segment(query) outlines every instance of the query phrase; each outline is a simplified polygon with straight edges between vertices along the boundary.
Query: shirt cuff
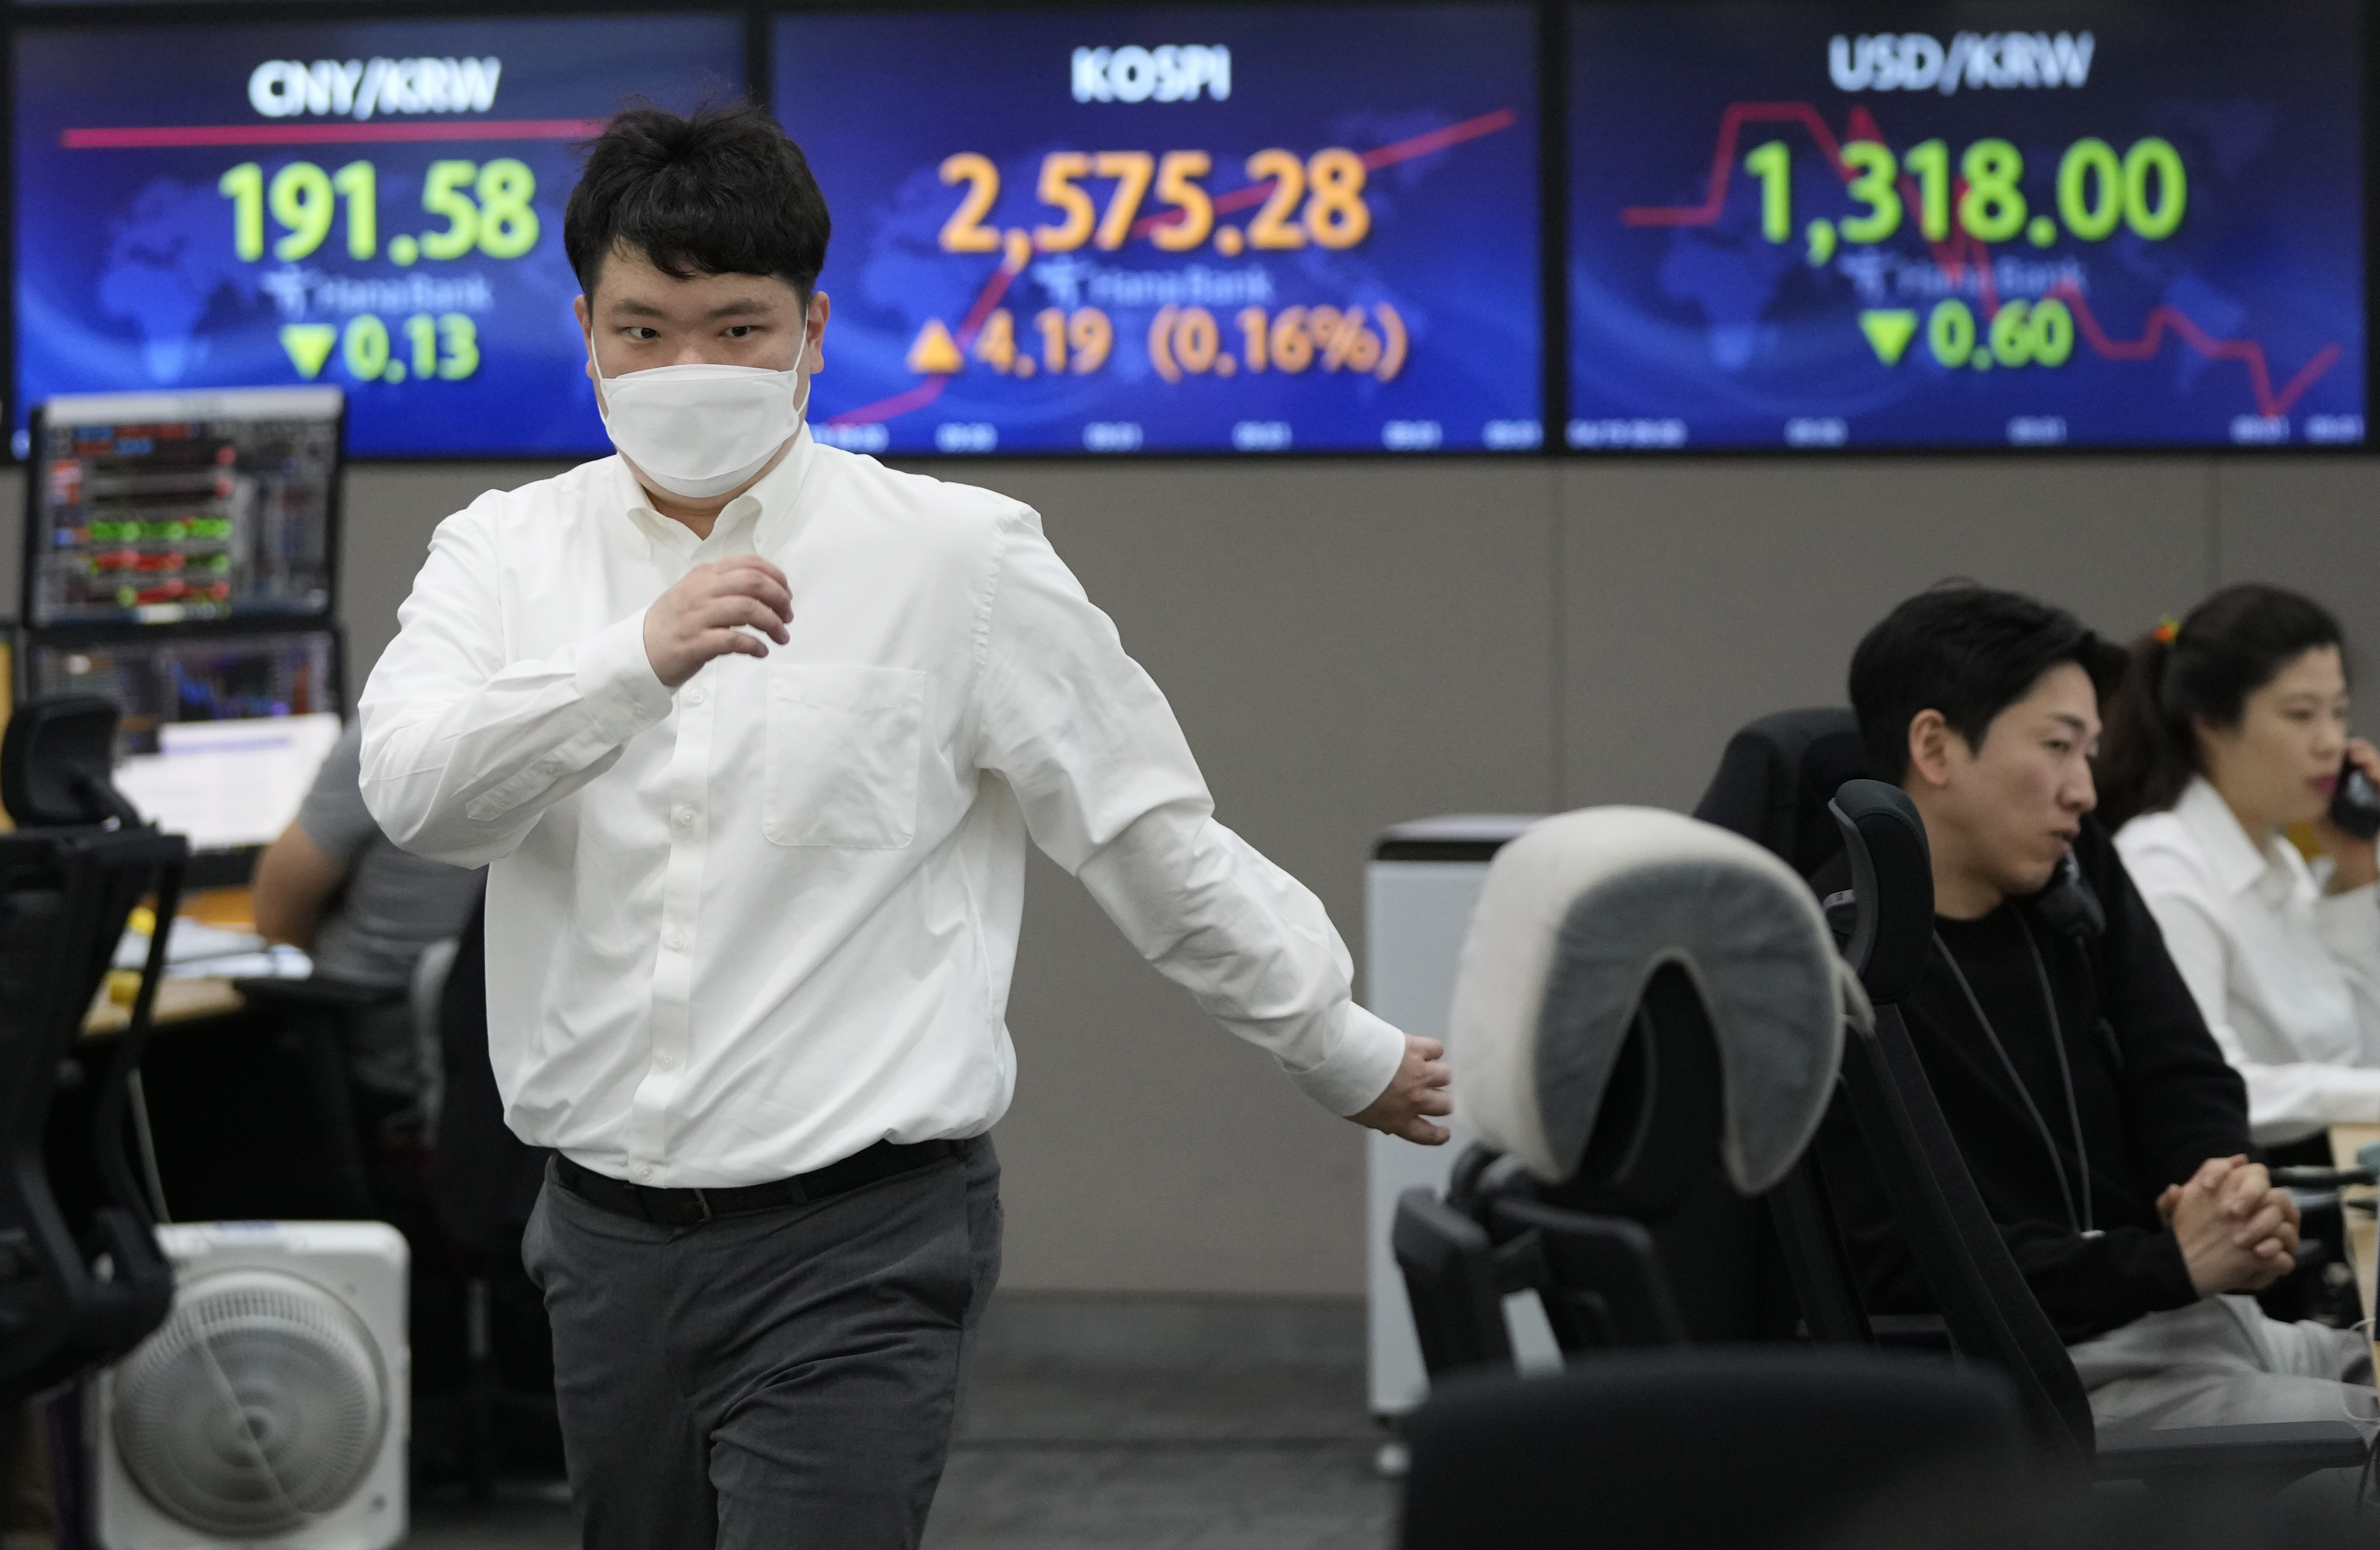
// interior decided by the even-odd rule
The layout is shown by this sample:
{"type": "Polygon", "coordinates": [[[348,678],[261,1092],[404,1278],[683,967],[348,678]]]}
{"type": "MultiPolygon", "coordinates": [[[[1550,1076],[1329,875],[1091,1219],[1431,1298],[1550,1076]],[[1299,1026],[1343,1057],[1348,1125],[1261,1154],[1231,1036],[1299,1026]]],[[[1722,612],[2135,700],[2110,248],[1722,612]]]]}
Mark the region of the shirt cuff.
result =
{"type": "Polygon", "coordinates": [[[588,636],[574,651],[575,687],[594,726],[608,745],[619,745],[666,718],[674,705],[674,692],[661,683],[652,667],[643,642],[644,610],[588,636]]]}
{"type": "Polygon", "coordinates": [[[1295,1083],[1310,1097],[1337,1116],[1349,1117],[1366,1108],[1384,1094],[1402,1065],[1405,1049],[1404,1034],[1350,1000],[1337,1040],[1322,1062],[1307,1071],[1289,1072],[1295,1083]]]}

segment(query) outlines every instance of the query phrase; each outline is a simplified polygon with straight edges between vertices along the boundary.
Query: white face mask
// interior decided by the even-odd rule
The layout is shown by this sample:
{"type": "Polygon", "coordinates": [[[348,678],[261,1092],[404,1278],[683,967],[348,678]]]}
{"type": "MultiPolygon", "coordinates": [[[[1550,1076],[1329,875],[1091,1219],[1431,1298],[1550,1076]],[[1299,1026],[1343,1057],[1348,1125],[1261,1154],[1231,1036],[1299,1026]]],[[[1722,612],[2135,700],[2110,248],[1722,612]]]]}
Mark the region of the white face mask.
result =
{"type": "Polygon", "coordinates": [[[757,475],[799,430],[808,406],[809,378],[798,369],[783,371],[711,363],[681,364],[642,369],[617,377],[603,377],[598,361],[599,407],[614,447],[654,484],[683,498],[703,499],[729,491],[757,475]]]}

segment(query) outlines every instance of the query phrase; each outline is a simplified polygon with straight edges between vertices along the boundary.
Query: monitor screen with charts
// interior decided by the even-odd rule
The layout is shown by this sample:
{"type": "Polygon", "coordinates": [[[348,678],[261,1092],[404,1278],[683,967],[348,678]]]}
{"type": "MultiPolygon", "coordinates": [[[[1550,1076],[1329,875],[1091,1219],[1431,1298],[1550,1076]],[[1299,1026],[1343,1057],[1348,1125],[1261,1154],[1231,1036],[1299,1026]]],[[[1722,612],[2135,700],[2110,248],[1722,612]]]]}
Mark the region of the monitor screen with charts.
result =
{"type": "Polygon", "coordinates": [[[334,693],[336,645],[329,631],[267,636],[189,637],[32,647],[29,675],[33,694],[96,694],[120,707],[118,786],[143,816],[188,837],[198,851],[222,851],[267,844],[290,823],[343,725],[334,693]]]}
{"type": "Polygon", "coordinates": [[[28,480],[24,617],[32,627],[164,624],[240,618],[326,617],[332,609],[342,401],[335,387],[60,397],[36,411],[32,477],[28,480]]]}

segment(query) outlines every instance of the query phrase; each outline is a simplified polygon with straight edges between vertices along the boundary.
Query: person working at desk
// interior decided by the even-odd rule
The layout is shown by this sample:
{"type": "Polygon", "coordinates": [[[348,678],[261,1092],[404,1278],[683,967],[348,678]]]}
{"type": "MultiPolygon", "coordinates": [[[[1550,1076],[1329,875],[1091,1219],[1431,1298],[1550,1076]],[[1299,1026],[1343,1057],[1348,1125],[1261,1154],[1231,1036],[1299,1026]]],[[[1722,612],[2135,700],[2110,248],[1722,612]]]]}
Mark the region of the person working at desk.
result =
{"type": "MultiPolygon", "coordinates": [[[[2096,798],[2089,759],[2100,732],[2099,698],[2121,672],[2122,654],[2061,611],[2014,594],[1960,585],[1912,598],[1866,636],[1853,658],[1849,685],[1871,772],[1899,781],[1924,817],[1935,879],[1936,946],[1918,987],[1901,1003],[1912,1040],[1969,1169],[2028,1284],[2069,1346],[2101,1426],[2114,1428],[2350,1417],[2375,1424],[2369,1343],[2358,1333],[2267,1319],[2251,1295],[2292,1266],[2298,1212],[2250,1153],[2245,1089],[2216,1047],[2107,833],[2091,817],[2096,798]]],[[[1821,1160],[1873,1310],[1927,1312],[1925,1288],[1846,1117],[1836,1114],[1828,1126],[1821,1160]]],[[[1822,893],[1849,885],[1840,859],[1815,879],[1822,893]]]]}
{"type": "Polygon", "coordinates": [[[351,1075],[378,1120],[393,1120],[416,1109],[426,1080],[411,1010],[403,996],[426,949],[459,934],[479,902],[481,873],[414,855],[390,842],[368,810],[359,789],[362,723],[352,720],[318,772],[296,818],[261,857],[250,887],[254,925],[266,938],[307,950],[316,978],[391,993],[387,1002],[340,1021],[351,1075]]]}
{"type": "Polygon", "coordinates": [[[592,1548],[790,1545],[869,1550],[916,1544],[940,1473],[971,1336],[996,1274],[1000,1223],[990,1129],[1007,1108],[1016,1072],[1003,1015],[1018,936],[1026,835],[1084,883],[1139,950],[1331,1112],[1418,1142],[1442,1142],[1445,1073],[1435,1041],[1407,1037],[1351,1001],[1349,955],[1315,897],[1223,826],[1167,704],[1018,503],[817,444],[803,424],[812,376],[825,366],[827,207],[799,150],[756,107],[683,118],[651,108],[623,113],[594,142],[564,221],[597,397],[619,455],[477,503],[443,523],[364,696],[363,794],[389,833],[419,854],[488,868],[489,1041],[510,1125],[528,1142],[559,1150],[525,1249],[554,1324],[558,1402],[575,1500],[592,1548]]]}
{"type": "Polygon", "coordinates": [[[2374,841],[2348,834],[2326,817],[2345,759],[2380,781],[2380,750],[2348,734],[2349,689],[2338,623],[2313,599],[2274,587],[2228,587],[2135,645],[2120,693],[2111,701],[2098,769],[2118,848],[2162,929],[2167,946],[2218,1044],[2246,1082],[2252,1133],[2267,1146],[2311,1144],[2293,1160],[2328,1165],[2325,1130],[2333,1123],[2380,1121],[2380,869],[2374,841]],[[2324,854],[2317,872],[2281,832],[2291,823],[2311,824],[2324,854]]]}

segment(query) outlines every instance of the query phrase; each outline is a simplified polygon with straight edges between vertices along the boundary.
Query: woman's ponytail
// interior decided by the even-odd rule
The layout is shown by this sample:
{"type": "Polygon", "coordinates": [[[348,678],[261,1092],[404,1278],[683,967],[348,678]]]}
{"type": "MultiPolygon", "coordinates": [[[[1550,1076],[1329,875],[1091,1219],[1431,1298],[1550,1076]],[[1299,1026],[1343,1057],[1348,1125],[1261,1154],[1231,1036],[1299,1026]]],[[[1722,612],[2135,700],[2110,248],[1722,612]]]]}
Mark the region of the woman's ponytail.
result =
{"type": "Polygon", "coordinates": [[[2140,813],[2165,810],[2177,800],[2195,770],[2194,747],[2187,718],[2169,718],[2161,703],[2177,627],[2169,621],[2131,644],[2126,670],[2103,710],[2104,730],[2095,770],[2100,817],[2114,830],[2140,813]]]}

